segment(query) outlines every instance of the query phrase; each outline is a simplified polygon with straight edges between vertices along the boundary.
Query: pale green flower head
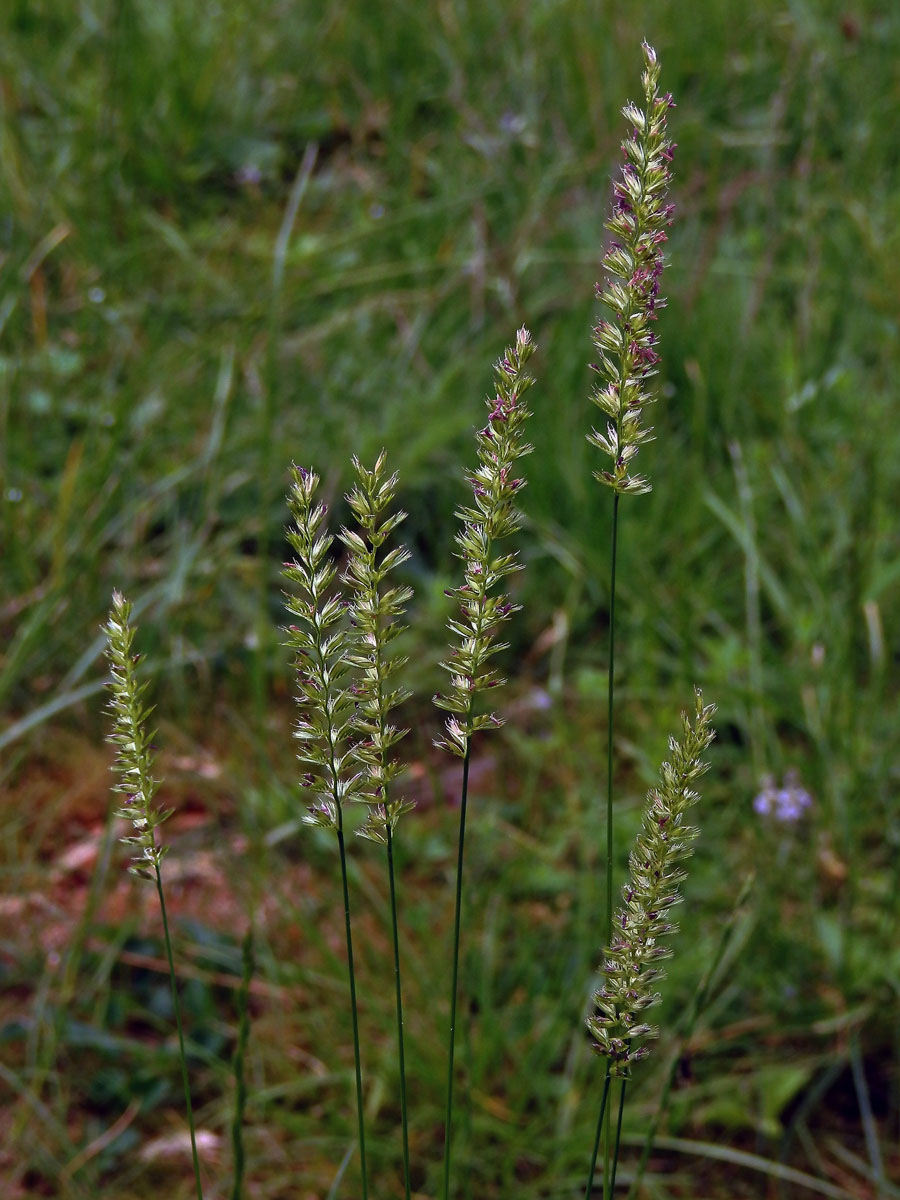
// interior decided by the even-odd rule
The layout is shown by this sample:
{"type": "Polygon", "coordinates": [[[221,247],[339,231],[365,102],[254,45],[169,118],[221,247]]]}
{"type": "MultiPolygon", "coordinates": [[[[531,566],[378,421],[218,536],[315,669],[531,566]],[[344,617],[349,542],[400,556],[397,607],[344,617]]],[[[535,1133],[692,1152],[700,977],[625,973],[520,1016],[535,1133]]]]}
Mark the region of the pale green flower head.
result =
{"type": "Polygon", "coordinates": [[[288,502],[293,521],[285,533],[296,557],[283,565],[283,575],[296,589],[285,597],[287,610],[295,620],[287,629],[287,644],[295,655],[299,716],[293,731],[299,745],[298,760],[308,768],[300,781],[311,797],[305,822],[331,829],[341,829],[343,803],[354,798],[357,776],[348,743],[355,704],[349,674],[352,639],[347,626],[343,602],[334,589],[336,568],[330,556],[333,539],[325,529],[326,506],[315,499],[320,479],[314,472],[294,465],[288,502]]]}
{"type": "Polygon", "coordinates": [[[631,1064],[649,1054],[646,1042],[658,1036],[658,1030],[643,1019],[643,1013],[661,1000],[654,987],[666,974],[660,964],[673,951],[660,940],[676,932],[678,926],[669,919],[671,909],[682,900],[678,888],[686,874],[678,864],[690,855],[699,830],[685,823],[685,813],[700,800],[692,785],[708,768],[702,756],[714,738],[711,722],[716,706],[703,704],[702,693],[696,689],[694,715],[682,714],[682,739],[669,738],[669,760],[661,765],[659,784],[648,793],[643,820],[629,859],[630,879],[623,889],[623,906],[614,914],[612,946],[607,947],[603,971],[607,979],[592,997],[598,1010],[586,1024],[596,1040],[594,1050],[610,1060],[610,1075],[627,1076],[631,1064]]]}
{"type": "Polygon", "coordinates": [[[383,516],[392,504],[397,484],[397,474],[386,475],[386,456],[383,450],[370,471],[356,458],[352,459],[357,481],[347,497],[359,529],[342,528],[340,536],[350,555],[343,579],[352,591],[349,613],[354,638],[347,659],[356,672],[354,691],[356,704],[353,727],[356,738],[352,752],[362,771],[358,799],[370,806],[359,836],[385,843],[388,827],[393,832],[399,818],[414,805],[390,794],[390,785],[403,768],[391,752],[408,731],[393,725],[389,714],[410,696],[409,690],[395,684],[395,677],[408,660],[391,652],[390,646],[405,627],[400,621],[413,594],[408,586],[387,586],[388,575],[408,560],[409,552],[401,545],[383,553],[385,541],[407,516],[402,510],[383,516]]]}
{"type": "Polygon", "coordinates": [[[593,429],[587,439],[611,459],[610,465],[595,472],[595,478],[618,494],[639,494],[651,490],[648,479],[631,471],[641,445],[652,438],[652,429],[643,423],[643,408],[656,399],[647,383],[656,374],[658,337],[652,327],[665,303],[658,289],[665,262],[663,251],[674,208],[666,202],[675,145],[667,138],[667,113],[674,104],[670,95],[658,93],[660,67],[654,49],[644,42],[645,69],[642,78],[645,107],[629,102],[622,111],[633,128],[621,145],[626,161],[615,184],[612,212],[606,226],[615,236],[604,258],[605,282],[597,285],[597,295],[609,311],[610,319],[601,319],[594,328],[592,340],[600,358],[591,367],[601,377],[590,398],[607,415],[606,429],[593,429]]]}
{"type": "Polygon", "coordinates": [[[147,684],[138,684],[136,674],[139,656],[132,653],[135,629],[131,622],[132,605],[116,590],[112,597],[112,605],[106,624],[102,627],[107,639],[106,656],[110,664],[111,678],[108,686],[111,693],[108,710],[113,720],[113,729],[107,739],[118,750],[112,770],[120,777],[113,790],[124,795],[125,799],[115,815],[131,822],[134,832],[120,840],[135,849],[129,871],[144,878],[155,879],[167,847],[159,844],[155,831],[172,813],[172,809],[157,809],[153,802],[160,782],[153,777],[154,756],[151,745],[154,733],[146,728],[153,709],[142,703],[147,684]]]}
{"type": "Polygon", "coordinates": [[[473,732],[500,726],[503,720],[491,711],[475,713],[475,697],[506,682],[490,665],[490,659],[508,645],[496,639],[500,628],[518,608],[505,593],[494,590],[499,582],[522,568],[516,553],[497,553],[496,541],[519,531],[518,497],[527,483],[518,472],[517,461],[533,451],[522,435],[531,413],[523,399],[535,380],[524,370],[536,347],[528,330],[519,329],[515,343],[496,364],[496,393],[487,399],[488,421],[476,434],[478,465],[467,478],[473,493],[471,505],[462,507],[456,514],[463,526],[456,537],[456,556],[464,563],[464,582],[447,594],[459,602],[459,614],[447,624],[455,639],[449,658],[440,664],[450,677],[450,691],[434,695],[434,704],[451,714],[445,719],[445,736],[436,743],[437,747],[464,758],[473,732]]]}

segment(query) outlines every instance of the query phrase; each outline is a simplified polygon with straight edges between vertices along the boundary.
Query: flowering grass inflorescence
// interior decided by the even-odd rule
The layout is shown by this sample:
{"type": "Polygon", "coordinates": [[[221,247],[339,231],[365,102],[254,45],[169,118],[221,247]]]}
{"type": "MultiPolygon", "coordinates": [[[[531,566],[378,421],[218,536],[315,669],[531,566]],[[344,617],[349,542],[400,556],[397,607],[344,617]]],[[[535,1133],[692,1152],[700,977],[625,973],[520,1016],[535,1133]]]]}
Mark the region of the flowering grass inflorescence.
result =
{"type": "Polygon", "coordinates": [[[665,302],[659,294],[659,281],[664,265],[663,247],[674,208],[665,202],[671,175],[669,168],[675,146],[667,137],[667,111],[674,104],[670,95],[658,93],[659,65],[654,49],[644,42],[645,69],[642,78],[646,109],[629,102],[622,111],[634,128],[621,145],[626,159],[619,179],[614,184],[613,209],[606,226],[615,236],[603,260],[607,283],[597,285],[597,294],[611,312],[613,320],[600,320],[593,330],[593,341],[600,357],[592,367],[603,380],[592,392],[592,399],[608,417],[606,432],[592,430],[588,440],[613,459],[610,467],[595,472],[595,477],[618,494],[647,492],[651,487],[646,477],[630,474],[630,466],[642,443],[651,439],[652,429],[642,424],[642,409],[655,398],[645,385],[658,364],[657,337],[651,326],[665,302]]]}
{"type": "Polygon", "coordinates": [[[397,483],[396,472],[385,479],[385,451],[381,452],[372,470],[366,469],[357,458],[352,459],[358,480],[347,497],[362,532],[342,528],[340,536],[350,554],[344,579],[353,592],[349,610],[355,634],[348,660],[358,671],[353,689],[357,705],[353,723],[358,737],[352,750],[366,777],[358,797],[369,806],[368,817],[358,831],[359,835],[384,844],[388,825],[393,831],[400,816],[414,806],[409,801],[390,798],[389,785],[403,768],[389,753],[408,731],[391,724],[390,712],[410,696],[408,689],[391,685],[392,678],[408,659],[387,653],[391,643],[406,628],[398,621],[413,593],[408,586],[382,587],[389,573],[409,559],[409,552],[401,545],[378,557],[387,537],[407,516],[400,510],[382,520],[382,513],[392,503],[397,483]]]}
{"type": "Polygon", "coordinates": [[[299,588],[300,595],[286,595],[286,608],[298,622],[287,627],[288,646],[294,651],[300,713],[293,732],[300,744],[299,761],[318,770],[304,773],[302,784],[312,792],[313,798],[304,821],[335,830],[342,827],[342,804],[355,796],[356,773],[348,743],[355,704],[348,679],[351,636],[346,626],[344,607],[340,596],[332,591],[337,569],[329,556],[333,539],[323,528],[327,507],[314,499],[320,478],[312,471],[294,465],[288,503],[294,521],[286,536],[297,558],[283,565],[284,577],[299,588]]]}
{"type": "Polygon", "coordinates": [[[623,890],[624,905],[615,912],[613,941],[607,948],[603,971],[607,979],[592,997],[599,1011],[587,1021],[595,1040],[595,1050],[608,1059],[610,1076],[627,1076],[631,1064],[648,1055],[647,1040],[657,1036],[657,1030],[642,1020],[641,1014],[660,1000],[653,987],[665,974],[659,963],[671,955],[671,948],[659,944],[660,940],[678,929],[669,918],[670,909],[682,899],[677,888],[686,875],[677,864],[692,853],[691,847],[699,830],[684,823],[685,814],[700,798],[691,786],[708,767],[701,757],[715,736],[710,724],[716,706],[704,704],[698,688],[693,719],[686,713],[682,714],[682,738],[669,740],[670,760],[662,764],[659,784],[649,792],[641,829],[630,856],[630,878],[623,890]]]}
{"type": "Polygon", "coordinates": [[[522,568],[516,553],[495,554],[494,543],[520,529],[516,503],[525,481],[513,474],[517,460],[533,451],[523,440],[523,428],[531,413],[521,398],[535,381],[524,369],[536,347],[527,329],[519,329],[515,343],[496,364],[496,394],[487,400],[488,422],[476,435],[479,465],[467,478],[473,489],[473,506],[460,508],[456,515],[464,525],[456,537],[457,555],[465,564],[463,584],[447,593],[460,603],[460,614],[447,625],[458,642],[448,661],[440,664],[450,674],[450,693],[434,695],[434,703],[451,714],[445,721],[446,736],[435,744],[460,757],[465,757],[472,733],[503,724],[495,713],[474,714],[475,694],[501,685],[504,681],[488,664],[491,657],[507,645],[496,640],[497,630],[518,609],[504,593],[491,593],[498,581],[522,568]]]}
{"type": "Polygon", "coordinates": [[[172,810],[155,808],[153,802],[160,782],[153,777],[154,755],[151,746],[153,734],[147,730],[147,722],[153,710],[142,703],[147,684],[138,684],[136,674],[139,656],[132,653],[134,629],[130,622],[132,605],[116,590],[112,597],[112,606],[104,631],[107,637],[106,653],[111,669],[109,712],[113,719],[113,730],[107,740],[116,747],[117,752],[113,770],[121,777],[112,790],[127,797],[115,815],[131,822],[135,833],[121,839],[137,851],[129,868],[132,873],[148,879],[154,879],[167,848],[158,842],[156,830],[171,814],[172,810]]]}

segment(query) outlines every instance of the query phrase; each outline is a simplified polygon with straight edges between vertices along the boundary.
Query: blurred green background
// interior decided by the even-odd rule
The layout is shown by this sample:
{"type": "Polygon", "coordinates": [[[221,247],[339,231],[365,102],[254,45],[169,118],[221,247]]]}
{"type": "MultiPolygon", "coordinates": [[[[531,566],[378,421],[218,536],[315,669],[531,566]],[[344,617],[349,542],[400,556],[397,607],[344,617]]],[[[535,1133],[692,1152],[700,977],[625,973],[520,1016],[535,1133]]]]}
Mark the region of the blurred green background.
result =
{"type": "MultiPolygon", "coordinates": [[[[482,747],[472,828],[460,1194],[478,1199],[581,1195],[600,1082],[580,1026],[600,948],[609,498],[591,479],[590,331],[625,99],[639,97],[641,38],[658,48],[678,149],[655,441],[640,456],[655,490],[624,505],[620,555],[618,800],[621,864],[670,730],[695,681],[719,704],[718,733],[656,1053],[634,1082],[621,1183],[628,1184],[671,1062],[678,1063],[670,1113],[641,1194],[656,1197],[900,1196],[900,818],[898,814],[900,171],[900,7],[871,0],[609,3],[598,0],[218,0],[7,0],[0,12],[0,808],[3,832],[0,1032],[4,1195],[120,1197],[190,1194],[189,1164],[162,1142],[181,1127],[177,1071],[153,899],[126,881],[107,812],[100,627],[113,586],[133,598],[160,722],[161,764],[177,807],[170,869],[208,1179],[226,1181],[238,936],[252,916],[258,939],[248,1121],[249,1196],[355,1195],[354,1124],[334,848],[330,839],[299,831],[280,579],[289,462],[316,465],[339,522],[351,452],[369,461],[383,444],[400,473],[414,601],[410,788],[421,804],[402,831],[415,1186],[422,1197],[437,1191],[447,969],[457,776],[430,748],[453,557],[454,514],[496,357],[525,323],[538,341],[528,481],[505,731],[482,747]],[[795,770],[814,803],[798,825],[762,820],[751,803],[764,778],[795,770]],[[725,955],[688,1015],[718,946],[725,955]]],[[[355,863],[375,1197],[397,1196],[400,1174],[382,862],[360,844],[355,863]]]]}

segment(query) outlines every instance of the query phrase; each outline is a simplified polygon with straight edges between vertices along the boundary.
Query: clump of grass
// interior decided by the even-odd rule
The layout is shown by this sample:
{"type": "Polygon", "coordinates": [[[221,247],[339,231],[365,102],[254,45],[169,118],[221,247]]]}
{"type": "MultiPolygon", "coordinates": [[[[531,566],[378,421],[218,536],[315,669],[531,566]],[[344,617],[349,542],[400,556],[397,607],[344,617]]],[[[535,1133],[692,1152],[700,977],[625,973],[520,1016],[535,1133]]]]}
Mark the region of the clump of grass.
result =
{"type": "Polygon", "coordinates": [[[158,808],[154,801],[160,782],[153,777],[154,755],[151,744],[154,735],[148,728],[148,721],[154,710],[143,703],[147,684],[138,684],[136,673],[139,656],[132,653],[135,629],[131,622],[132,606],[120,592],[113,592],[111,609],[104,630],[107,640],[106,653],[111,670],[109,711],[113,719],[113,730],[108,739],[118,751],[113,769],[120,777],[113,790],[126,798],[115,815],[131,822],[134,832],[121,839],[136,851],[128,870],[134,874],[155,884],[158,895],[178,1039],[183,1088],[188,1119],[196,1194],[202,1200],[202,1188],[183,1029],[161,870],[167,847],[159,842],[157,831],[173,810],[158,808]]]}

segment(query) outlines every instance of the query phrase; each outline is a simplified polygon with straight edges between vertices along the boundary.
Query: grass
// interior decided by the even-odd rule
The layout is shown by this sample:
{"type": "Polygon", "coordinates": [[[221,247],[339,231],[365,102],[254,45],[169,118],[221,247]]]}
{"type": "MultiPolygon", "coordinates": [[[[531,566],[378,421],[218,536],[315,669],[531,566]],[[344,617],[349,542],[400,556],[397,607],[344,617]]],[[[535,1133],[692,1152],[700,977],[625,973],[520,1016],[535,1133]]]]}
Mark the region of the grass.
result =
{"type": "MultiPolygon", "coordinates": [[[[423,698],[437,687],[459,478],[495,356],[522,322],[540,345],[523,552],[509,725],[478,762],[477,834],[467,846],[469,1023],[462,1052],[471,1117],[457,1126],[456,1163],[474,1198],[575,1195],[594,1119],[580,1105],[589,1065],[580,1023],[603,933],[599,819],[604,757],[607,505],[590,477],[588,338],[622,98],[635,93],[634,58],[645,35],[662,58],[679,152],[657,441],[641,454],[655,491],[624,517],[617,664],[623,750],[616,765],[619,864],[686,685],[696,679],[720,708],[699,849],[661,1024],[676,1031],[749,872],[756,877],[692,1032],[670,1040],[629,1091],[620,1182],[627,1181],[673,1054],[679,1055],[663,1149],[652,1156],[645,1195],[722,1197],[807,1194],[780,1164],[859,1197],[897,1177],[900,824],[896,805],[899,437],[895,422],[898,171],[893,129],[900,17],[881,4],[767,2],[736,20],[732,5],[539,3],[355,4],[186,5],[15,0],[0,13],[0,517],[3,894],[3,1160],[11,1196],[189,1194],[189,1162],[140,1158],[176,1122],[178,1076],[157,925],[126,882],[105,835],[107,760],[100,752],[101,623],[114,585],[132,595],[161,713],[180,874],[173,905],[201,1130],[228,1135],[243,923],[259,920],[247,1073],[246,1177],[259,1196],[327,1195],[354,1135],[339,898],[333,892],[333,841],[297,839],[287,657],[272,630],[284,621],[278,583],[289,459],[318,463],[338,520],[351,449],[368,462],[384,443],[401,475],[418,624],[430,641],[412,680],[423,698]],[[750,806],[761,772],[795,766],[815,797],[815,811],[797,835],[760,824],[750,806]],[[294,187],[300,198],[287,246],[278,239],[294,187]]],[[[411,716],[421,802],[397,849],[408,923],[404,956],[414,1191],[435,1195],[440,1148],[445,976],[456,814],[446,809],[444,767],[427,749],[438,722],[423,703],[411,716]]],[[[375,862],[355,854],[351,869],[361,927],[374,1196],[396,1195],[399,1178],[385,885],[375,862]]]]}

